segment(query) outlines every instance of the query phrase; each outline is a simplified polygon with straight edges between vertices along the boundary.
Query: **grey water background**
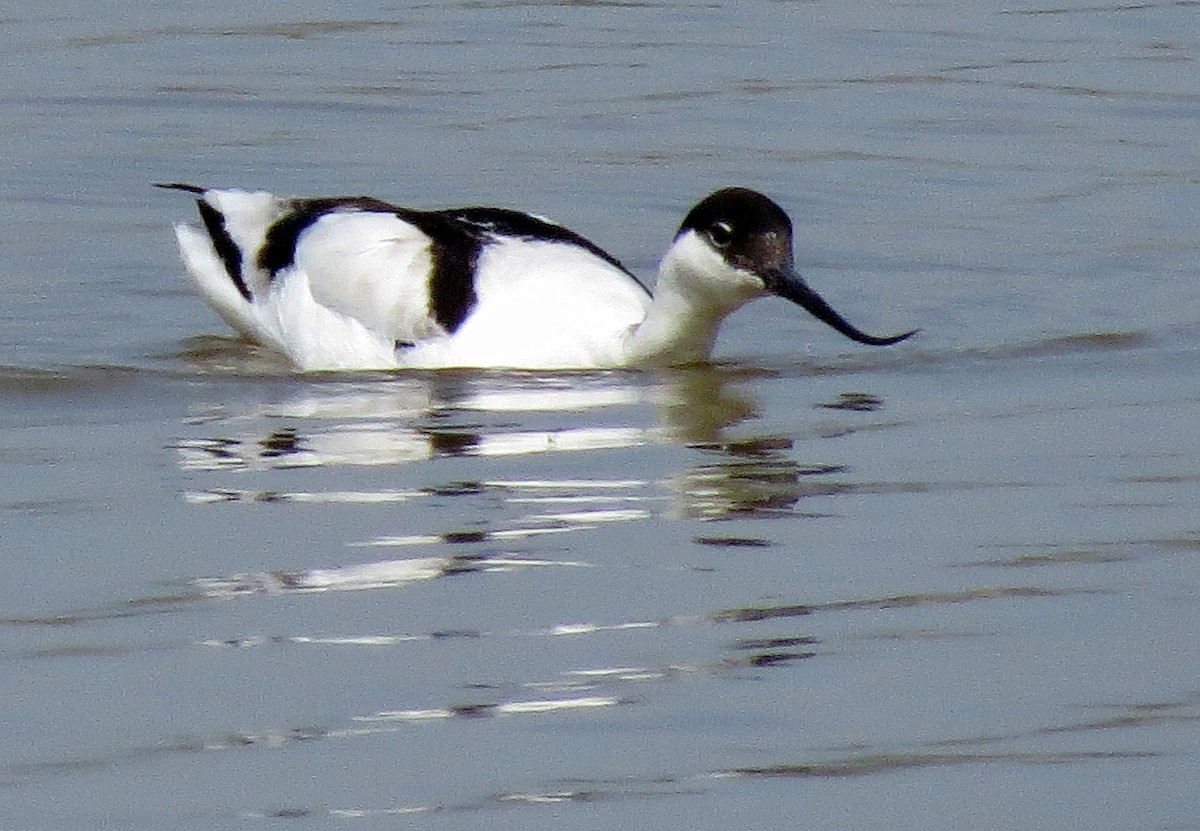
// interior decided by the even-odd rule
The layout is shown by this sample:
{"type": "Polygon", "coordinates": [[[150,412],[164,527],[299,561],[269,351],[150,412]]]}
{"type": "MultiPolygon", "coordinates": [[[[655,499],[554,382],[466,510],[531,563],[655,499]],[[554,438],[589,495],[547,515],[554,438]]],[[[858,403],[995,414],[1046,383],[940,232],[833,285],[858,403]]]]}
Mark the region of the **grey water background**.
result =
{"type": "Polygon", "coordinates": [[[195,4],[162,8],[111,1],[8,5],[0,14],[0,138],[0,828],[312,828],[1200,828],[1200,290],[1200,9],[1195,2],[1096,3],[534,2],[195,4]],[[728,321],[714,366],[665,373],[451,373],[303,377],[233,338],[191,292],[174,252],[170,223],[193,216],[190,200],[149,187],[166,179],[304,194],[368,194],[413,206],[504,204],[556,217],[649,276],[686,207],[715,187],[737,183],[766,191],[794,215],[801,271],[852,322],[881,334],[920,325],[919,339],[886,351],[853,345],[783,302],[757,302],[728,321]]]}

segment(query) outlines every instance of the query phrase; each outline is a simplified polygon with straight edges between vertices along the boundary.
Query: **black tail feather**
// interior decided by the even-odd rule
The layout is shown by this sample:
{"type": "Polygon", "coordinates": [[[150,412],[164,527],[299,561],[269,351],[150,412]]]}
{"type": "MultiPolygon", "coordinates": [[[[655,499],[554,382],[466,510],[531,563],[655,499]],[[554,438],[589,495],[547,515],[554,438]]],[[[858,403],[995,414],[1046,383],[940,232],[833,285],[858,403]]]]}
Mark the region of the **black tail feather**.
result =
{"type": "Polygon", "coordinates": [[[206,192],[207,189],[202,187],[185,183],[174,182],[172,183],[153,183],[153,187],[172,190],[178,190],[200,195],[206,192]]]}
{"type": "Polygon", "coordinates": [[[184,191],[202,197],[196,200],[198,209],[205,228],[212,242],[214,249],[225,268],[227,274],[239,293],[248,301],[252,301],[253,297],[243,275],[243,254],[226,229],[224,216],[203,198],[208,189],[185,183],[152,183],[156,188],[184,191]]]}

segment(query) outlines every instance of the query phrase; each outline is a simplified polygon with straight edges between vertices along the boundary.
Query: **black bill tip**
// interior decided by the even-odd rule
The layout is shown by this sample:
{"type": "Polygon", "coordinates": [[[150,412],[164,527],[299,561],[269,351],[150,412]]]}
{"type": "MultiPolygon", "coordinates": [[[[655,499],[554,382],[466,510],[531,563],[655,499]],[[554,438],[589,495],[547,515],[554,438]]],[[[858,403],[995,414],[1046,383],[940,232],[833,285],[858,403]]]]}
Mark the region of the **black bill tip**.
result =
{"type": "Polygon", "coordinates": [[[886,346],[901,342],[917,334],[921,330],[917,329],[891,336],[875,336],[863,332],[851,324],[837,312],[818,294],[813,290],[790,268],[779,269],[764,277],[765,284],[769,290],[801,306],[815,317],[851,339],[866,345],[886,346]]]}

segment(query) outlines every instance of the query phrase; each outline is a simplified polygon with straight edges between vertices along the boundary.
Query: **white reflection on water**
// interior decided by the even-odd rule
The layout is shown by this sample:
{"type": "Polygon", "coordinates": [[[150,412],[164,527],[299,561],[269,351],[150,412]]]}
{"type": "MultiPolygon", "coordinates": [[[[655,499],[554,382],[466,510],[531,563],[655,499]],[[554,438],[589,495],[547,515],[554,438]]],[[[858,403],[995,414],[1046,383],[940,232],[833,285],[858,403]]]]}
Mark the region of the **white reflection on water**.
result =
{"type": "Polygon", "coordinates": [[[178,446],[181,467],[186,470],[291,468],[333,465],[360,466],[387,466],[429,459],[439,455],[504,456],[620,448],[637,446],[653,441],[653,431],[629,427],[601,428],[565,428],[548,431],[530,431],[476,435],[405,428],[393,425],[338,425],[330,431],[312,431],[301,435],[287,429],[257,440],[223,439],[183,440],[178,446]]]}
{"type": "Polygon", "coordinates": [[[572,710],[615,706],[623,702],[618,698],[611,696],[582,696],[569,698],[520,700],[481,705],[467,705],[448,708],[384,711],[368,716],[354,716],[353,721],[367,724],[385,722],[398,723],[417,722],[462,717],[476,717],[533,714],[544,714],[572,710]]]}
{"type": "MultiPolygon", "coordinates": [[[[180,468],[198,480],[182,497],[195,506],[229,503],[339,505],[435,504],[447,497],[463,498],[475,511],[486,511],[487,523],[467,530],[406,528],[400,533],[376,533],[338,541],[349,548],[421,548],[464,543],[489,546],[545,535],[586,531],[606,525],[641,522],[660,516],[708,520],[823,515],[798,509],[805,498],[917,489],[922,485],[852,481],[843,465],[797,461],[791,436],[750,434],[732,438],[729,429],[754,417],[759,407],[743,390],[746,371],[707,367],[652,376],[637,373],[563,374],[441,373],[346,382],[310,383],[280,400],[206,408],[186,425],[206,434],[182,437],[174,444],[180,468]],[[290,469],[406,466],[439,458],[496,458],[624,450],[652,445],[687,447],[687,463],[657,478],[515,478],[510,475],[426,486],[316,490],[291,487],[290,469]],[[255,487],[243,487],[241,476],[252,473],[255,487]]],[[[194,580],[191,588],[207,598],[282,591],[306,592],[394,588],[452,573],[511,570],[539,565],[583,565],[488,551],[482,554],[388,559],[339,567],[314,562],[310,568],[241,573],[194,580]]],[[[760,538],[708,536],[697,541],[712,546],[769,545],[760,538]]],[[[855,419],[871,419],[878,404],[855,419]]],[[[628,460],[618,470],[629,472],[628,460]]]]}
{"type": "MultiPolygon", "coordinates": [[[[726,430],[754,416],[758,406],[739,387],[739,374],[710,367],[656,377],[624,373],[547,376],[529,374],[420,376],[366,383],[314,384],[283,401],[211,408],[191,420],[190,426],[206,428],[208,435],[184,437],[175,442],[180,468],[196,472],[239,472],[339,466],[397,466],[443,457],[513,457],[676,444],[711,453],[711,460],[682,469],[660,484],[676,496],[675,515],[707,518],[787,512],[804,496],[836,494],[848,486],[827,479],[844,471],[840,466],[803,464],[791,459],[792,440],[784,436],[755,436],[729,441],[726,430]],[[570,416],[542,429],[525,424],[559,413],[570,416]]],[[[594,523],[646,518],[650,511],[623,503],[642,501],[649,483],[632,480],[562,480],[543,484],[494,482],[475,485],[517,491],[506,496],[510,504],[579,505],[581,509],[536,513],[535,522],[594,523]],[[519,493],[539,486],[557,493],[519,493]],[[597,495],[597,488],[624,492],[597,495]]],[[[255,490],[222,486],[187,492],[185,498],[197,504],[232,501],[369,502],[405,502],[429,492],[406,490],[310,492],[279,489],[255,490]]]]}
{"type": "Polygon", "coordinates": [[[227,405],[211,408],[191,419],[195,425],[219,425],[232,431],[223,435],[181,439],[176,446],[184,470],[254,470],[332,465],[383,466],[409,463],[446,455],[490,457],[631,447],[657,440],[656,430],[632,425],[595,425],[561,426],[545,430],[522,430],[509,427],[445,423],[466,413],[582,413],[638,404],[644,400],[645,388],[634,384],[589,387],[567,376],[561,379],[517,376],[488,387],[462,376],[450,375],[391,380],[370,384],[313,385],[281,402],[254,405],[240,411],[227,405]],[[255,431],[264,422],[270,425],[265,433],[255,431]]]}
{"type": "Polygon", "coordinates": [[[207,597],[223,597],[262,592],[313,592],[346,591],[400,587],[414,582],[455,574],[471,572],[501,572],[540,566],[584,566],[581,562],[540,560],[496,555],[474,557],[466,556],[399,559],[337,567],[239,574],[221,578],[200,578],[192,581],[194,587],[207,597]]]}

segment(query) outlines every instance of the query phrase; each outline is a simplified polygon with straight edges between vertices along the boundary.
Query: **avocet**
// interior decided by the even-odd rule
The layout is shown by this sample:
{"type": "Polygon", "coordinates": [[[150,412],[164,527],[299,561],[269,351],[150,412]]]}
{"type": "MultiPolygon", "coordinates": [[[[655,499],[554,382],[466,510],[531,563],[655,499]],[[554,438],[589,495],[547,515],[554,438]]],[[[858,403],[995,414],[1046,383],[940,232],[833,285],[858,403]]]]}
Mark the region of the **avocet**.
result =
{"type": "Polygon", "coordinates": [[[548,220],[513,210],[485,207],[417,211],[370,198],[281,198],[271,194],[173,183],[159,186],[195,193],[203,228],[181,223],[174,227],[184,263],[207,303],[243,337],[285,353],[301,370],[484,367],[571,369],[689,364],[709,359],[722,320],[745,303],[772,294],[791,300],[846,336],[866,345],[890,345],[911,337],[916,330],[886,337],[869,336],[846,321],[801,279],[793,267],[791,220],[770,198],[746,188],[725,188],[705,197],[688,212],[662,260],[653,293],[610,254],[582,236],[548,220]]]}

